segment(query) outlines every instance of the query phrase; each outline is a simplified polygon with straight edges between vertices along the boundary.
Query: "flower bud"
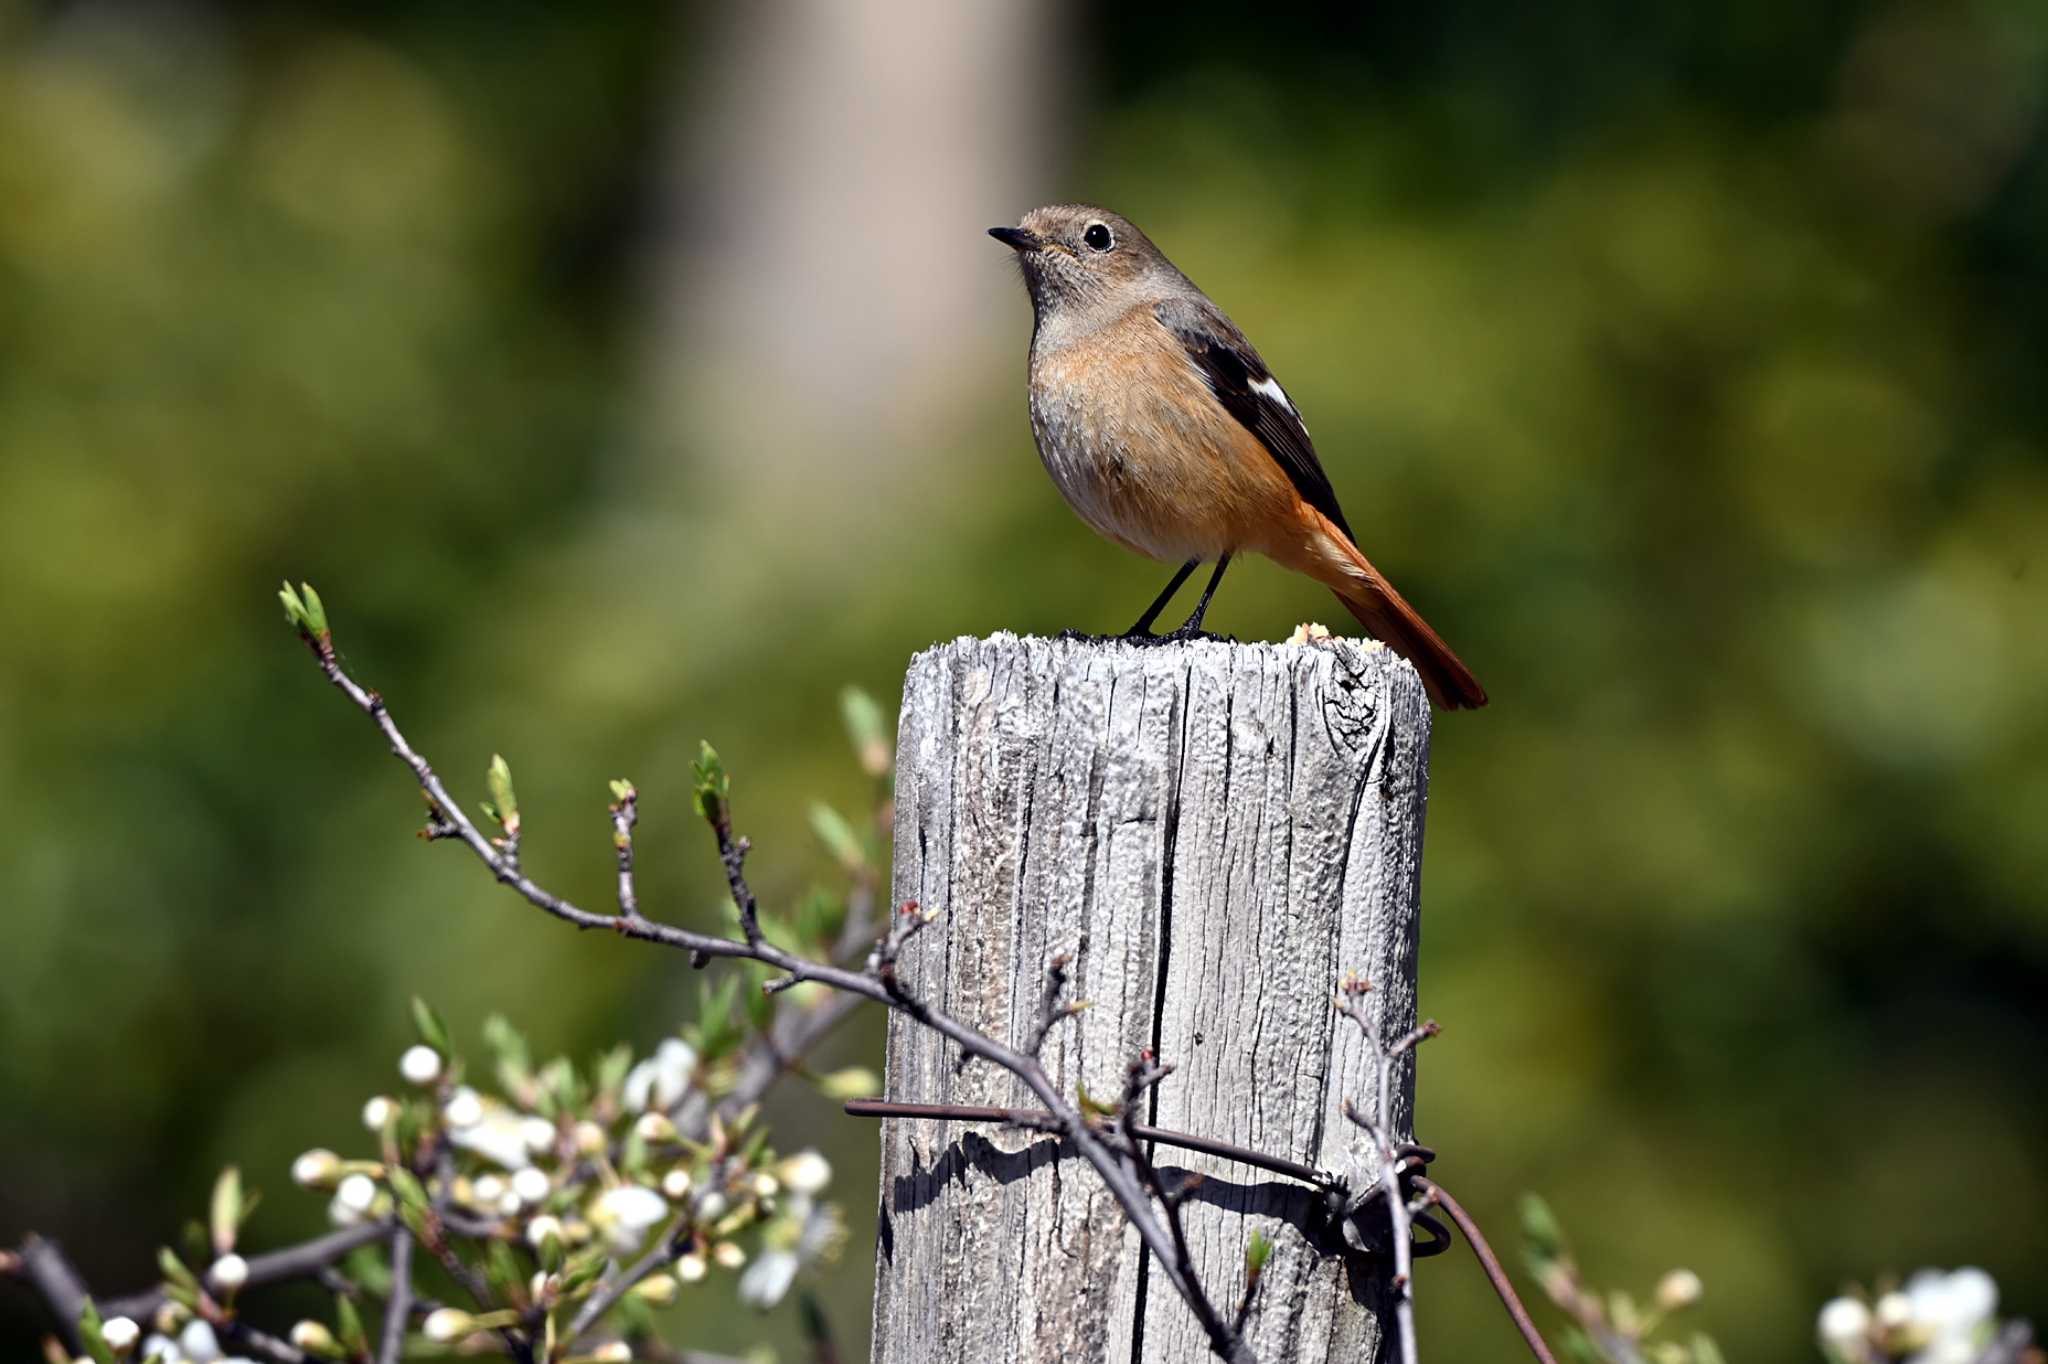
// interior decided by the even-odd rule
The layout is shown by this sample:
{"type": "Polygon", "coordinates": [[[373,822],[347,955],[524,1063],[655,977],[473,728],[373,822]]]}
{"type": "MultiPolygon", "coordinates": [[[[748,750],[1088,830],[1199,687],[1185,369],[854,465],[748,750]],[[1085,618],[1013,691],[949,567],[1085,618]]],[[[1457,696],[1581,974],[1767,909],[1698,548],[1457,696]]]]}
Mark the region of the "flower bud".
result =
{"type": "Polygon", "coordinates": [[[544,1305],[548,1303],[560,1288],[559,1276],[543,1271],[535,1272],[529,1283],[530,1294],[535,1302],[544,1305]]]}
{"type": "Polygon", "coordinates": [[[402,1054],[399,1064],[400,1075],[410,1084],[423,1087],[431,1084],[439,1078],[442,1070],[442,1058],[436,1050],[423,1044],[415,1044],[402,1054]]]}
{"type": "Polygon", "coordinates": [[[727,1211],[729,1204],[724,1195],[715,1190],[707,1190],[698,1200],[695,1211],[698,1220],[705,1222],[715,1221],[727,1211]]]}
{"type": "Polygon", "coordinates": [[[381,1132],[397,1115],[398,1108],[394,1100],[386,1096],[378,1095],[366,1101],[361,1116],[364,1127],[373,1132],[381,1132]]]}
{"type": "Polygon", "coordinates": [[[1661,1310],[1669,1312],[1692,1306],[1699,1301],[1703,1293],[1703,1285],[1698,1275],[1690,1270],[1681,1268],[1672,1270],[1664,1276],[1657,1286],[1655,1293],[1656,1306],[1661,1310]]]}
{"type": "Polygon", "coordinates": [[[808,1195],[814,1195],[823,1191],[830,1183],[832,1171],[828,1161],[815,1150],[806,1150],[790,1157],[782,1163],[779,1171],[782,1182],[793,1192],[808,1195]]]}
{"type": "Polygon", "coordinates": [[[691,1175],[687,1169],[679,1166],[662,1175],[661,1191],[671,1199],[680,1200],[688,1193],[692,1185],[691,1175]]]}
{"type": "Polygon", "coordinates": [[[664,1113],[657,1111],[649,1111],[638,1118],[635,1124],[635,1131],[641,1140],[650,1144],[669,1143],[677,1138],[677,1130],[672,1120],[664,1113]]]}
{"type": "Polygon", "coordinates": [[[437,1343],[451,1343],[471,1333],[475,1319],[468,1313],[453,1308],[440,1308],[428,1314],[422,1324],[422,1332],[428,1339],[437,1343]]]}
{"type": "Polygon", "coordinates": [[[538,1155],[553,1151],[557,1140],[557,1126],[546,1119],[537,1117],[528,1117],[521,1120],[519,1131],[529,1152],[538,1155]]]}
{"type": "Polygon", "coordinates": [[[1878,1325],[1885,1330],[1892,1330],[1903,1327],[1910,1323],[1913,1315],[1911,1301],[1903,1292],[1893,1291],[1879,1298],[1873,1310],[1878,1325]]]}
{"type": "Polygon", "coordinates": [[[764,1171],[755,1175],[751,1187],[757,1198],[767,1199],[772,1198],[780,1191],[781,1185],[774,1175],[764,1171]]]}
{"type": "Polygon", "coordinates": [[[218,1258],[209,1269],[207,1277],[210,1284],[224,1293],[233,1294],[247,1283],[249,1271],[247,1261],[240,1255],[231,1253],[218,1258]]]}
{"type": "Polygon", "coordinates": [[[321,1322],[309,1319],[299,1321],[292,1327],[289,1338],[292,1344],[300,1350],[311,1354],[339,1356],[340,1348],[331,1331],[321,1322]]]}
{"type": "Polygon", "coordinates": [[[537,1248],[543,1246],[551,1235],[558,1240],[566,1240],[562,1224],[559,1219],[551,1215],[544,1214],[533,1218],[526,1225],[525,1236],[528,1243],[537,1248]]]}
{"type": "Polygon", "coordinates": [[[706,1275],[708,1266],[704,1256],[694,1251],[679,1256],[675,1264],[676,1277],[683,1283],[693,1283],[701,1281],[706,1275]]]}
{"type": "Polygon", "coordinates": [[[471,1188],[471,1197],[474,1203],[480,1206],[494,1206],[508,1190],[508,1185],[504,1178],[494,1173],[487,1173],[477,1177],[473,1182],[471,1188]]]}
{"type": "Polygon", "coordinates": [[[674,1301],[678,1292],[678,1281],[669,1274],[654,1274],[643,1280],[633,1289],[635,1295],[657,1306],[666,1306],[674,1301]]]}
{"type": "Polygon", "coordinates": [[[721,1267],[730,1270],[738,1268],[746,1262],[746,1253],[737,1243],[727,1241],[718,1243],[713,1249],[712,1256],[715,1263],[721,1267]]]}
{"type": "Polygon", "coordinates": [[[604,1128],[592,1121],[584,1120],[575,1124],[573,1135],[576,1149],[581,1155],[594,1156],[605,1152],[607,1145],[607,1138],[604,1128]]]}
{"type": "Polygon", "coordinates": [[[630,1345],[623,1341],[612,1341],[599,1346],[587,1357],[594,1364],[631,1364],[633,1357],[630,1345]]]}
{"type": "Polygon", "coordinates": [[[116,1316],[101,1322],[101,1336],[106,1345],[117,1353],[124,1353],[134,1346],[141,1334],[139,1325],[131,1318],[124,1316],[116,1316]]]}
{"type": "Polygon", "coordinates": [[[340,1178],[342,1163],[340,1157],[330,1150],[318,1148],[301,1153],[294,1161],[291,1168],[291,1177],[297,1185],[310,1189],[324,1189],[330,1187],[340,1178]]]}
{"type": "Polygon", "coordinates": [[[840,1101],[877,1095],[881,1090],[880,1080],[872,1069],[860,1065],[832,1072],[820,1078],[818,1088],[828,1098],[840,1101]]]}

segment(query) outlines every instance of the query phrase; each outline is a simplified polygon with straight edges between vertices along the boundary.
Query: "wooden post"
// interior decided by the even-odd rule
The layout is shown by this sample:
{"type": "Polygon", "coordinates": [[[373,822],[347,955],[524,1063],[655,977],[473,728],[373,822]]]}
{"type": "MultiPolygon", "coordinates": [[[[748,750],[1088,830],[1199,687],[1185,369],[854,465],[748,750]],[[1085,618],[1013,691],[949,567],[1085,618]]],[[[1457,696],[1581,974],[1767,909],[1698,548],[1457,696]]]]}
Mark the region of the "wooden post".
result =
{"type": "MultiPolygon", "coordinates": [[[[1001,636],[955,641],[918,655],[907,676],[900,726],[893,896],[943,913],[907,947],[899,969],[911,991],[1000,1039],[1028,1038],[1052,958],[1071,952],[1072,991],[1092,1007],[1054,1029],[1042,1058],[1062,1087],[1113,1102],[1131,1061],[1147,1046],[1178,1069],[1153,1092],[1148,1120],[1341,1172],[1369,1171],[1366,1142],[1339,1111],[1347,1097],[1369,1110],[1376,1092],[1364,1042],[1334,1014],[1331,995],[1346,970],[1369,977],[1384,1040],[1414,1025],[1419,882],[1430,712],[1415,671],[1387,650],[1348,640],[1277,646],[1210,643],[1146,648],[1001,636]]],[[[906,1119],[884,1123],[873,1358],[877,1364],[981,1364],[985,1361],[1196,1361],[1210,1356],[1194,1317],[1158,1275],[1097,1176],[1052,1136],[985,1124],[906,1119]]],[[[1345,1251],[1314,1191],[1239,1165],[1162,1147],[1154,1155],[1170,1182],[1177,1168],[1204,1176],[1184,1210],[1197,1273],[1226,1314],[1242,1295],[1245,1245],[1256,1228],[1277,1241],[1246,1336],[1258,1358],[1276,1364],[1373,1361],[1391,1327],[1387,1260],[1345,1251]]],[[[891,1017],[886,1096],[903,1101],[1034,1107],[1030,1094],[1005,1071],[960,1059],[935,1033],[891,1017]]],[[[1400,1137],[1412,1130],[1412,1055],[1394,1108],[1400,1137]]]]}

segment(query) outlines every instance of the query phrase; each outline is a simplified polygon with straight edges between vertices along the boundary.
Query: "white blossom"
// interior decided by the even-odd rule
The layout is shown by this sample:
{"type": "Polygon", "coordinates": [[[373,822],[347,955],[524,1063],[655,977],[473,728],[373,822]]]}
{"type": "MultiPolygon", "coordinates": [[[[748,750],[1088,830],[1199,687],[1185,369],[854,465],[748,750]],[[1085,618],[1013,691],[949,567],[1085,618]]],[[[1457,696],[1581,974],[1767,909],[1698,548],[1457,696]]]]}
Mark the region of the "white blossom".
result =
{"type": "Polygon", "coordinates": [[[467,1124],[456,1124],[454,1114],[455,1102],[451,1100],[448,1114],[451,1125],[449,1139],[456,1146],[480,1156],[505,1169],[518,1170],[530,1165],[530,1145],[526,1128],[528,1120],[514,1110],[494,1103],[486,1104],[479,1102],[479,1111],[474,1121],[467,1124]]]}
{"type": "Polygon", "coordinates": [[[161,1364],[182,1364],[183,1355],[175,1341],[163,1334],[152,1334],[144,1340],[141,1353],[143,1359],[156,1359],[161,1364]]]}
{"type": "MultiPolygon", "coordinates": [[[[452,1093],[443,1107],[443,1117],[449,1126],[456,1129],[470,1128],[481,1122],[484,1116],[484,1107],[481,1097],[476,1090],[468,1086],[460,1086],[452,1093]]],[[[523,1148],[523,1132],[520,1142],[523,1148]]]]}
{"type": "Polygon", "coordinates": [[[344,1177],[336,1189],[336,1201],[353,1212],[360,1214],[369,1212],[375,1202],[378,1191],[376,1183],[366,1174],[359,1172],[344,1177]]]}
{"type": "Polygon", "coordinates": [[[757,1198],[766,1199],[772,1198],[780,1191],[781,1185],[773,1174],[763,1171],[755,1175],[752,1182],[752,1189],[757,1198]]]}
{"type": "Polygon", "coordinates": [[[140,1326],[132,1319],[125,1316],[116,1316],[103,1321],[100,1334],[106,1345],[117,1353],[124,1352],[133,1346],[140,1337],[140,1326]]]}
{"type": "Polygon", "coordinates": [[[219,1257],[208,1270],[208,1280],[214,1287],[228,1293],[232,1293],[247,1284],[249,1271],[247,1262],[241,1255],[230,1253],[219,1257]]]}
{"type": "Polygon", "coordinates": [[[688,1169],[679,1166],[670,1170],[663,1175],[661,1186],[663,1193],[672,1199],[681,1199],[687,1195],[692,1185],[692,1179],[688,1169]]]}
{"type": "Polygon", "coordinates": [[[1861,1300],[1850,1297],[1837,1297],[1826,1303],[1818,1314],[1817,1337],[1824,1351],[1837,1358],[1854,1360],[1861,1358],[1862,1348],[1867,1339],[1872,1319],[1870,1309],[1861,1300]]]}
{"type": "Polygon", "coordinates": [[[638,1185],[621,1185],[598,1195],[589,1212],[590,1221],[614,1249],[623,1253],[638,1250],[648,1230],[666,1218],[669,1211],[667,1201],[653,1189],[638,1185]]]}
{"type": "Polygon", "coordinates": [[[676,1274],[679,1280],[686,1283],[694,1283],[702,1280],[706,1275],[708,1267],[705,1257],[694,1250],[678,1257],[675,1266],[676,1274]]]}
{"type": "Polygon", "coordinates": [[[800,1266],[799,1258],[793,1250],[771,1248],[765,1250],[742,1274],[738,1283],[738,1294],[743,1302],[760,1309],[766,1309],[777,1304],[787,1292],[800,1266]]]}
{"type": "Polygon", "coordinates": [[[407,1049],[400,1058],[399,1069],[402,1077],[410,1084],[423,1087],[431,1084],[439,1078],[442,1068],[442,1058],[436,1050],[423,1044],[415,1044],[407,1049]]]}
{"type": "Polygon", "coordinates": [[[494,1205],[510,1187],[505,1178],[494,1173],[486,1173],[475,1178],[471,1185],[471,1200],[478,1205],[494,1205]]]}
{"type": "Polygon", "coordinates": [[[183,1364],[218,1364],[222,1359],[222,1352],[212,1326],[204,1320],[195,1318],[180,1332],[176,1347],[183,1364]]]}
{"type": "Polygon", "coordinates": [[[386,1096],[376,1095],[367,1100],[362,1111],[361,1120],[365,1128],[373,1132],[381,1132],[397,1115],[397,1106],[394,1100],[386,1096]]]}
{"type": "Polygon", "coordinates": [[[525,1202],[536,1205],[544,1201],[551,1191],[551,1182],[545,1171],[529,1166],[515,1172],[511,1179],[511,1189],[525,1202]]]}
{"type": "Polygon", "coordinates": [[[555,1124],[543,1118],[528,1115],[520,1120],[520,1130],[522,1138],[529,1152],[536,1155],[547,1153],[553,1149],[557,1140],[557,1129],[555,1124]]]}
{"type": "Polygon", "coordinates": [[[697,1055],[691,1047],[679,1039],[669,1038],[660,1043],[654,1055],[636,1064],[629,1072],[624,1084],[622,1098],[628,1111],[666,1110],[675,1106],[685,1094],[697,1064],[697,1055]]]}
{"type": "Polygon", "coordinates": [[[1998,1298],[1995,1282],[1981,1269],[1966,1267],[1947,1274],[1932,1270],[1920,1270],[1907,1281],[1904,1290],[1915,1335],[1925,1338],[1925,1345],[1908,1359],[1908,1364],[1968,1364],[1978,1357],[1983,1340],[1992,1326],[1998,1298]]]}

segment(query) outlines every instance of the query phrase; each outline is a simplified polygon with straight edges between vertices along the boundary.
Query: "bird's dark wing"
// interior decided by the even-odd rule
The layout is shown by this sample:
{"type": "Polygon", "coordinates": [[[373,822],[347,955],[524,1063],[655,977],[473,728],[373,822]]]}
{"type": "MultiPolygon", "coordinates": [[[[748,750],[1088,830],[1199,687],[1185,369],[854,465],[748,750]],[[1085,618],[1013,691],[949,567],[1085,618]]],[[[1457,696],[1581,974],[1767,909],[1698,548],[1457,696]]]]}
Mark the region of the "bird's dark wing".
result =
{"type": "Polygon", "coordinates": [[[1328,517],[1348,537],[1352,536],[1332,487],[1303,424],[1290,399],[1241,331],[1219,310],[1205,300],[1178,298],[1156,304],[1154,311],[1160,322],[1178,339],[1222,405],[1257,438],[1283,469],[1303,500],[1328,517]]]}

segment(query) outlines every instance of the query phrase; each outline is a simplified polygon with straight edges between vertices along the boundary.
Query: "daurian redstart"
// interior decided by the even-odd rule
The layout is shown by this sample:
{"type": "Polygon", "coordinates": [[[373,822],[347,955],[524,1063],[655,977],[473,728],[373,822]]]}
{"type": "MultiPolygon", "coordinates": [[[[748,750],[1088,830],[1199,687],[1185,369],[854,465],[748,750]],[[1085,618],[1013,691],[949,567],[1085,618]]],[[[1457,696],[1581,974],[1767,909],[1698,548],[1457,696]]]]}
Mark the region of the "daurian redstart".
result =
{"type": "Polygon", "coordinates": [[[1449,647],[1359,551],[1295,406],[1241,331],[1133,225],[1120,216],[1088,205],[1055,205],[1027,213],[1017,227],[990,228],[990,235],[1015,250],[1036,313],[1028,379],[1033,434],[1046,467],[1071,506],[1094,530],[1133,551],[1183,566],[1126,637],[1138,640],[1194,638],[1232,554],[1254,550],[1331,588],[1364,627],[1414,664],[1438,707],[1484,706],[1487,693],[1449,647]],[[1217,562],[1200,603],[1184,625],[1165,637],[1150,634],[1153,620],[1199,563],[1217,562]]]}

